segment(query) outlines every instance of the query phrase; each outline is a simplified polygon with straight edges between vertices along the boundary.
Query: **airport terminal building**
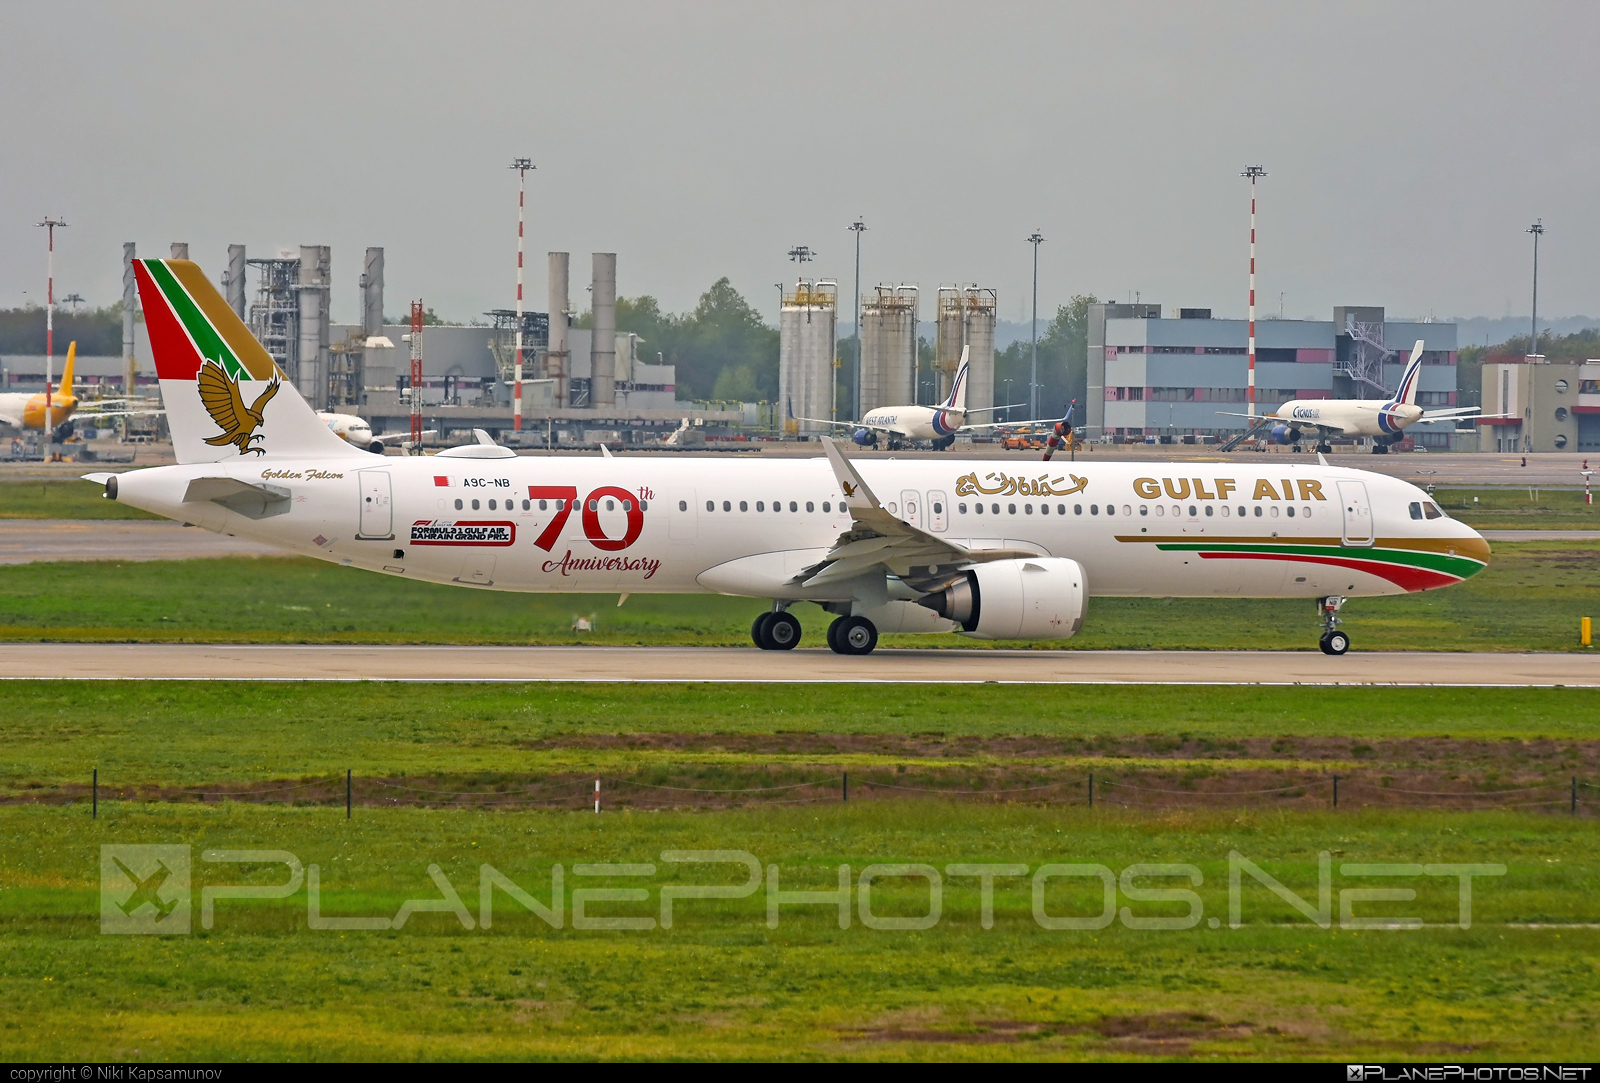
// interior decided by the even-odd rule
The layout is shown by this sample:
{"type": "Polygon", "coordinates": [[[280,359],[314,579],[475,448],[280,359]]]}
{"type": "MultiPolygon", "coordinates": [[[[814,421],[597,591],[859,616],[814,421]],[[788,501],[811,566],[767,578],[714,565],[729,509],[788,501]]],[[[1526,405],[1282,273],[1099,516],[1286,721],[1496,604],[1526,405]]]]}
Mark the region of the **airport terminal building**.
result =
{"type": "MultiPolygon", "coordinates": [[[[1244,320],[1213,319],[1208,309],[1177,309],[1163,319],[1160,304],[1108,304],[1091,305],[1087,337],[1087,436],[1116,438],[1230,436],[1248,427],[1247,419],[1230,415],[1247,413],[1248,323],[1244,320]]],[[[1338,307],[1329,321],[1257,320],[1256,393],[1257,413],[1269,412],[1288,399],[1383,398],[1396,387],[1414,341],[1424,340],[1424,361],[1417,403],[1427,409],[1457,405],[1456,326],[1450,323],[1388,321],[1381,307],[1338,307]]],[[[1454,422],[1414,425],[1410,431],[1417,445],[1442,450],[1453,447],[1454,422]]]]}

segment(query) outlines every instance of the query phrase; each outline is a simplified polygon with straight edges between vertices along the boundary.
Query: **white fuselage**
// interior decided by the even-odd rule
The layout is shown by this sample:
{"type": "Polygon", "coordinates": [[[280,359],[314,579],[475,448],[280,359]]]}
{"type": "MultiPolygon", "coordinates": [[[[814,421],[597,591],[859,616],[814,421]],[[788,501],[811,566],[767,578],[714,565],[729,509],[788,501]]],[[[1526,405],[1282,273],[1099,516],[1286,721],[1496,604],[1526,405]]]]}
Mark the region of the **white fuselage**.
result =
{"type": "Polygon", "coordinates": [[[332,412],[319,411],[317,416],[326,423],[329,429],[347,442],[366,450],[373,441],[373,434],[369,423],[364,419],[356,415],[332,412]]]}
{"type": "MultiPolygon", "coordinates": [[[[838,600],[838,586],[807,592],[790,584],[793,573],[818,560],[852,524],[827,459],[731,461],[711,458],[621,457],[391,458],[372,462],[332,455],[324,459],[242,461],[155,468],[119,474],[117,500],[169,517],[324,560],[413,579],[530,592],[718,592],[753,596],[838,600]],[[288,494],[278,512],[254,519],[210,499],[183,501],[191,479],[228,477],[288,494]],[[729,575],[730,562],[760,557],[761,574],[729,575]]],[[[1366,472],[1308,464],[1247,464],[894,460],[856,460],[861,475],[890,513],[933,535],[974,549],[1021,548],[1080,561],[1094,595],[1310,597],[1395,594],[1420,587],[1373,557],[1414,550],[1487,557],[1488,547],[1471,528],[1447,518],[1422,519],[1414,508],[1428,497],[1406,482],[1366,472]],[[1322,546],[1323,559],[1200,552],[1198,548],[1292,543],[1322,546]]]]}
{"type": "Polygon", "coordinates": [[[1420,406],[1397,403],[1390,399],[1360,400],[1296,400],[1283,403],[1273,414],[1277,419],[1292,428],[1356,436],[1389,436],[1420,420],[1424,412],[1420,406]]]}
{"type": "Polygon", "coordinates": [[[873,430],[892,433],[907,440],[936,440],[955,434],[965,423],[965,411],[944,407],[905,405],[878,408],[868,412],[860,423],[861,427],[873,430]]]}

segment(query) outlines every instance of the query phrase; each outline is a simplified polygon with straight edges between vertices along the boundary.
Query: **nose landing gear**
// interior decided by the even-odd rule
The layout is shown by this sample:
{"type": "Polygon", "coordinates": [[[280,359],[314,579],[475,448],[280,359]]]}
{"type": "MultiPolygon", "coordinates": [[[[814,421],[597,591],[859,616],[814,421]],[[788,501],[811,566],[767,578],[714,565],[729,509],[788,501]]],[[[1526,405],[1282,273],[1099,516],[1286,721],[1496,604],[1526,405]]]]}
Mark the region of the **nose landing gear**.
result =
{"type": "Polygon", "coordinates": [[[1325,629],[1319,640],[1319,646],[1323,653],[1332,656],[1343,656],[1350,648],[1350,637],[1336,628],[1340,623],[1338,613],[1346,599],[1342,596],[1333,595],[1318,599],[1318,609],[1325,629]]]}

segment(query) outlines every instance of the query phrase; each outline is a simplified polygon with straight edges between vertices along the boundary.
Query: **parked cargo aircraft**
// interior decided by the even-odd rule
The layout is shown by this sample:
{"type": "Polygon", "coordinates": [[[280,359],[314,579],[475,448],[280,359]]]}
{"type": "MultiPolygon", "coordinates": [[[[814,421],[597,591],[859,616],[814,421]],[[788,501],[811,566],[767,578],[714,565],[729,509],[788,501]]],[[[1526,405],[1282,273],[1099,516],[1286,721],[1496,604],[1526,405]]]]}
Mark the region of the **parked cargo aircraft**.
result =
{"type": "Polygon", "coordinates": [[[993,412],[1011,407],[967,408],[966,403],[967,381],[969,368],[968,347],[963,347],[960,364],[947,400],[936,406],[906,405],[879,407],[870,411],[858,422],[845,422],[806,418],[795,418],[790,407],[788,416],[793,420],[853,430],[852,438],[858,445],[877,447],[880,436],[885,439],[890,450],[897,450],[909,442],[928,441],[939,451],[951,447],[958,433],[1015,425],[1052,424],[1054,420],[971,424],[966,420],[970,414],[993,412]]]}
{"type": "MultiPolygon", "coordinates": [[[[1389,446],[1404,439],[1404,429],[1419,421],[1469,419],[1479,415],[1479,408],[1474,407],[1427,411],[1415,404],[1419,381],[1424,340],[1417,339],[1395,394],[1387,400],[1295,399],[1284,403],[1268,415],[1257,415],[1254,431],[1270,427],[1270,439],[1276,443],[1299,445],[1305,431],[1315,431],[1318,436],[1317,451],[1331,451],[1325,440],[1334,435],[1374,437],[1374,453],[1387,453],[1389,446]]],[[[1219,411],[1223,416],[1248,417],[1252,415],[1219,411]]]]}
{"type": "Polygon", "coordinates": [[[1337,617],[1344,599],[1426,590],[1458,583],[1486,566],[1490,548],[1476,532],[1444,515],[1423,491],[1400,480],[1316,462],[1264,465],[904,460],[849,461],[831,439],[814,459],[520,456],[486,441],[428,456],[376,460],[336,437],[297,394],[194,263],[154,258],[134,263],[179,465],[87,477],[104,485],[106,497],[213,530],[376,573],[477,588],[530,592],[715,592],[769,600],[751,635],[765,649],[791,649],[801,637],[794,602],[813,601],[833,616],[827,641],[840,654],[870,653],[881,632],[955,632],[983,639],[1068,639],[1084,625],[1090,596],[1276,597],[1317,599],[1324,652],[1342,655],[1350,643],[1337,617]]]}
{"type": "Polygon", "coordinates": [[[48,424],[54,431],[56,439],[64,439],[72,434],[72,416],[95,420],[114,417],[151,415],[160,413],[160,409],[150,409],[146,400],[124,398],[79,400],[74,393],[74,377],[76,341],[69,343],[59,386],[48,386],[43,393],[0,393],[0,421],[19,429],[44,430],[48,424]]]}

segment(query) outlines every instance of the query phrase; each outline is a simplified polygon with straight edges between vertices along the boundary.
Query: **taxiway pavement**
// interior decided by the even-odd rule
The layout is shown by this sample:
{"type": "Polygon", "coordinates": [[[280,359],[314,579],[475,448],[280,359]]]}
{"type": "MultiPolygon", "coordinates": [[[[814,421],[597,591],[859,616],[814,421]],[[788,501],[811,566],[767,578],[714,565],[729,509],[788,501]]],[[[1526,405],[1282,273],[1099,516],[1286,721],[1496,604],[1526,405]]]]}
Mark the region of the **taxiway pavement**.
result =
{"type": "Polygon", "coordinates": [[[0,644],[0,678],[495,681],[674,682],[834,682],[1140,684],[1527,686],[1600,687],[1600,653],[1499,653],[1359,652],[1336,658],[1309,651],[1268,652],[885,649],[866,657],[840,657],[823,648],[766,653],[750,648],[200,645],[176,644],[0,644]]]}

